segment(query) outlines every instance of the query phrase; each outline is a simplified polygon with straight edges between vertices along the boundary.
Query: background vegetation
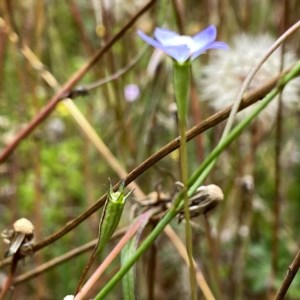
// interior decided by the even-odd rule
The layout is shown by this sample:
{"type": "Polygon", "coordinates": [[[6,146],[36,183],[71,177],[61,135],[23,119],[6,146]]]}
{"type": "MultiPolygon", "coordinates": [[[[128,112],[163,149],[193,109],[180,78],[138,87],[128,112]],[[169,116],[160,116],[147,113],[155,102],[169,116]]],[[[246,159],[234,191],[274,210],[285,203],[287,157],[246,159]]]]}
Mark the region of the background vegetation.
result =
{"type": "MultiPolygon", "coordinates": [[[[300,18],[300,6],[297,0],[193,1],[156,1],[156,2],[104,55],[86,74],[76,86],[86,87],[88,91],[70,100],[59,101],[53,111],[0,165],[0,229],[10,228],[16,219],[26,216],[35,226],[36,243],[41,241],[58,230],[92,205],[105,193],[109,177],[114,184],[124,175],[114,167],[114,159],[103,150],[107,147],[124,170],[130,171],[178,135],[173,105],[174,99],[170,59],[145,46],[135,33],[138,28],[151,35],[156,25],[191,35],[214,23],[218,29],[218,39],[232,45],[233,38],[240,33],[254,36],[267,33],[275,38],[300,18]],[[91,142],[92,131],[81,127],[70,102],[74,103],[104,143],[91,142]],[[137,85],[140,94],[132,102],[125,94],[128,83],[137,85]],[[116,79],[89,90],[91,83],[108,77],[114,74],[116,79]]],[[[225,195],[225,201],[208,216],[193,218],[193,234],[194,256],[216,299],[273,299],[299,246],[300,226],[300,194],[299,105],[290,109],[282,107],[282,117],[278,119],[278,109],[273,110],[270,117],[256,120],[224,153],[206,182],[220,185],[225,195]]],[[[5,1],[0,4],[0,151],[4,151],[22,129],[44,107],[63,84],[102,47],[147,3],[143,0],[111,1],[27,1],[5,1]],[[28,48],[34,55],[29,56],[28,48]]],[[[156,242],[155,247],[138,262],[138,299],[188,299],[188,276],[187,267],[168,238],[163,234],[156,242]],[[149,269],[155,260],[154,294],[149,293],[149,269]]],[[[15,286],[12,299],[61,299],[68,294],[74,294],[79,278],[90,252],[86,252],[15,286]]],[[[17,275],[33,270],[40,265],[96,238],[100,216],[99,210],[58,240],[30,256],[18,268],[17,275]]],[[[139,176],[135,182],[139,187],[131,198],[140,197],[153,191],[159,185],[164,192],[174,192],[174,182],[180,178],[178,154],[175,150],[139,176]]],[[[214,56],[209,53],[198,58],[193,65],[193,82],[188,127],[195,126],[215,112],[209,101],[203,101],[203,69],[213,62],[214,56]]],[[[217,143],[225,125],[221,123],[188,143],[190,173],[194,170],[217,143]]],[[[285,49],[300,57],[300,34],[298,30],[288,41],[285,49]]],[[[287,299],[300,299],[300,279],[296,277],[288,292],[287,299]]],[[[118,261],[108,269],[91,296],[97,292],[119,267],[118,261]]],[[[130,211],[133,201],[128,201],[120,227],[130,224],[130,211]]],[[[184,226],[175,219],[171,225],[180,237],[184,240],[184,226]]],[[[121,299],[121,285],[118,285],[107,299],[121,299]]],[[[285,93],[283,102],[300,95],[296,87],[292,94],[285,93]]],[[[7,275],[9,268],[3,265],[0,280],[7,275]]],[[[4,257],[6,247],[3,242],[0,248],[0,256],[4,257]]],[[[235,76],[227,70],[223,73],[225,85],[227,76],[235,76]]],[[[244,54],[250,53],[257,46],[254,42],[244,54]]],[[[116,242],[111,242],[103,255],[107,254],[116,242]]],[[[276,75],[281,71],[274,66],[272,75],[276,75]]],[[[215,76],[208,72],[212,84],[215,76]]],[[[249,55],[249,66],[255,66],[249,55]]],[[[224,107],[233,101],[229,98],[224,107]]]]}

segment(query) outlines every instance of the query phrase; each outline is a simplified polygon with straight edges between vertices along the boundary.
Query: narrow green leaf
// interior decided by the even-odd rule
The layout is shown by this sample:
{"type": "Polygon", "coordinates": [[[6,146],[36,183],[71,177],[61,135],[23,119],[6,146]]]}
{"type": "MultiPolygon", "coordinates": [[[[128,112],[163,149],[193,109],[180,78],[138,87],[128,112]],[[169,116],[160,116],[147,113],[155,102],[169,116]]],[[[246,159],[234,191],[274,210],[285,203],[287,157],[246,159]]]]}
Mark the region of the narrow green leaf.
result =
{"type": "MultiPolygon", "coordinates": [[[[122,280],[122,284],[123,298],[125,300],[134,300],[136,299],[135,294],[135,290],[136,284],[135,286],[136,276],[136,269],[135,264],[125,275],[122,280]]],[[[130,257],[132,257],[135,252],[137,248],[137,243],[135,238],[134,238],[124,247],[121,253],[121,265],[123,266],[127,262],[130,257]]]]}
{"type": "MultiPolygon", "coordinates": [[[[135,253],[138,247],[139,242],[142,234],[149,221],[152,214],[155,213],[155,210],[151,211],[148,211],[148,216],[142,218],[144,219],[137,232],[135,236],[123,249],[121,253],[121,264],[122,266],[126,264],[128,260],[130,260],[132,256],[134,256],[135,253]]],[[[127,273],[125,275],[122,280],[123,298],[125,300],[134,300],[136,299],[135,295],[136,287],[136,265],[133,265],[133,267],[129,269],[127,273]]]]}

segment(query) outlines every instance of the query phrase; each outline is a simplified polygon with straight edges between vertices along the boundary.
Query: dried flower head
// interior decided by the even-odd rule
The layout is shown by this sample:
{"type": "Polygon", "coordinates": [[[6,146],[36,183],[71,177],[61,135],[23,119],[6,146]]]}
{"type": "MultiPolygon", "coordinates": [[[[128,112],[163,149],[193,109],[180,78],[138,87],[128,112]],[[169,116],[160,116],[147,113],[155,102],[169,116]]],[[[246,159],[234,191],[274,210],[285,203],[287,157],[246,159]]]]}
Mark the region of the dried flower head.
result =
{"type": "Polygon", "coordinates": [[[9,248],[7,252],[6,251],[6,256],[14,255],[21,250],[22,247],[26,252],[26,249],[31,249],[32,246],[34,241],[34,227],[32,223],[28,220],[26,218],[22,218],[13,223],[13,229],[7,230],[3,230],[1,234],[2,238],[5,243],[9,244],[9,248]]]}
{"type": "MultiPolygon", "coordinates": [[[[195,194],[191,197],[189,199],[190,205],[189,203],[189,208],[191,217],[195,217],[207,213],[213,209],[224,200],[224,195],[222,190],[219,186],[212,184],[211,184],[206,186],[201,186],[197,189],[195,194]]],[[[184,218],[184,213],[180,212],[178,216],[179,222],[184,218]]]]}
{"type": "Polygon", "coordinates": [[[14,222],[13,227],[15,232],[22,233],[24,233],[26,235],[33,234],[34,230],[34,226],[33,225],[29,220],[25,218],[21,218],[14,222]]]}
{"type": "MultiPolygon", "coordinates": [[[[230,104],[232,104],[244,80],[251,70],[272,45],[275,40],[268,35],[249,36],[249,35],[237,35],[230,46],[231,51],[225,52],[217,52],[213,53],[209,64],[201,69],[202,77],[200,83],[200,91],[203,100],[209,100],[209,104],[216,110],[219,110],[230,104]]],[[[250,90],[254,89],[261,85],[279,72],[280,66],[280,52],[278,48],[264,64],[258,72],[249,87],[250,90]]],[[[296,79],[287,85],[283,93],[284,104],[288,107],[294,106],[299,100],[299,80],[296,79]]],[[[276,101],[272,101],[260,116],[268,122],[273,120],[276,114],[276,101]]],[[[285,69],[297,61],[293,52],[287,50],[285,53],[284,63],[285,69]]],[[[244,113],[248,113],[252,106],[244,111],[237,115],[238,118],[243,118],[244,113]]]]}

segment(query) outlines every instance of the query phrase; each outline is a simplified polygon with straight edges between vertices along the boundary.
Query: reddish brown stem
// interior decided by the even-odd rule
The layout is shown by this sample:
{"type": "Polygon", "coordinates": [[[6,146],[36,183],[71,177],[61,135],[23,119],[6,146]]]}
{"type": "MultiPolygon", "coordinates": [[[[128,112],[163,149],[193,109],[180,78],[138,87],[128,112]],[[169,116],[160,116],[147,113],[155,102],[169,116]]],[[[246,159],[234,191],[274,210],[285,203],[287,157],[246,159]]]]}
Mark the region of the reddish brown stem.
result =
{"type": "Polygon", "coordinates": [[[292,263],[288,268],[287,274],[286,275],[283,281],[281,286],[278,291],[274,299],[275,300],[282,300],[284,299],[288,289],[293,280],[297,273],[299,269],[300,265],[300,251],[298,251],[298,252],[292,263]]]}
{"type": "Polygon", "coordinates": [[[19,252],[17,252],[13,257],[9,275],[8,276],[2,287],[0,296],[0,300],[4,300],[6,295],[8,292],[13,282],[14,277],[17,267],[19,257],[19,252]]]}
{"type": "MultiPolygon", "coordinates": [[[[273,224],[272,245],[271,266],[271,275],[270,296],[274,295],[274,283],[278,270],[278,255],[279,251],[280,231],[281,208],[283,203],[282,192],[282,184],[281,155],[282,148],[283,126],[283,122],[282,118],[283,112],[283,105],[282,92],[281,92],[278,99],[278,104],[276,118],[276,125],[275,152],[275,180],[274,184],[275,188],[274,200],[273,213],[274,217],[273,224]]],[[[289,1],[285,0],[282,3],[282,8],[283,14],[281,28],[281,33],[285,31],[288,26],[288,13],[289,1]]],[[[280,71],[282,71],[284,66],[284,61],[285,45],[283,42],[280,55],[280,71]]]]}
{"type": "Polygon", "coordinates": [[[156,210],[150,211],[152,210],[149,210],[138,217],[137,221],[131,226],[118,243],[93,274],[82,288],[76,295],[75,300],[82,300],[88,292],[94,285],[96,282],[106,269],[121,251],[131,238],[136,234],[140,227],[144,227],[148,222],[151,216],[154,212],[156,210]]]}

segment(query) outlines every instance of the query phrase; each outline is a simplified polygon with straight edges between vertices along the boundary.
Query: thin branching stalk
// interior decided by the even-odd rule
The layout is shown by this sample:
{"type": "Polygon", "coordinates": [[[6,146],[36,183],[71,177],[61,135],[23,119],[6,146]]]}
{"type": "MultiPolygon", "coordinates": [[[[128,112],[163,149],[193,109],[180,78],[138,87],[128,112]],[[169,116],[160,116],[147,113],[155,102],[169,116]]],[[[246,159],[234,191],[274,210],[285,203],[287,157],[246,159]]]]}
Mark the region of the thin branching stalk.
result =
{"type": "Polygon", "coordinates": [[[14,254],[12,258],[12,264],[11,264],[9,273],[3,284],[1,288],[0,295],[0,300],[4,300],[10,289],[13,283],[13,280],[16,272],[19,259],[19,252],[18,252],[14,254]]]}
{"type": "Polygon", "coordinates": [[[277,292],[275,297],[274,300],[281,300],[285,299],[285,296],[288,290],[298,271],[300,267],[300,250],[299,250],[294,259],[292,263],[288,268],[287,273],[278,291],[277,292]]]}
{"type": "MultiPolygon", "coordinates": [[[[16,277],[15,278],[13,282],[14,285],[18,285],[23,283],[34,278],[70,260],[73,259],[79,255],[86,253],[87,251],[91,251],[94,248],[98,241],[98,239],[95,239],[79,247],[75,248],[70,251],[43,264],[39,266],[34,269],[20,275],[16,277]]],[[[113,240],[119,237],[125,233],[128,228],[129,227],[125,227],[118,230],[114,233],[111,239],[112,240],[113,240]]]]}
{"type": "Polygon", "coordinates": [[[187,253],[189,260],[190,287],[191,289],[191,298],[195,300],[197,299],[196,280],[196,275],[194,266],[193,261],[193,252],[192,231],[190,222],[189,203],[187,191],[188,176],[187,169],[188,161],[187,163],[186,135],[185,131],[186,131],[185,121],[179,121],[179,131],[181,139],[180,148],[180,154],[181,176],[184,187],[183,194],[184,204],[185,226],[186,243],[187,253]]]}
{"type": "MultiPolygon", "coordinates": [[[[278,255],[279,251],[280,231],[281,213],[283,197],[282,196],[282,177],[281,154],[282,148],[283,126],[283,104],[282,93],[279,94],[278,100],[278,104],[276,116],[275,147],[275,163],[274,195],[273,218],[274,216],[273,224],[272,243],[271,266],[270,285],[269,298],[271,298],[275,291],[274,286],[275,279],[278,272],[278,255]]],[[[283,0],[282,3],[283,18],[281,31],[284,31],[286,29],[288,22],[289,4],[287,0],[283,0]]],[[[284,70],[285,43],[283,43],[280,52],[280,71],[284,70]]]]}
{"type": "Polygon", "coordinates": [[[235,118],[236,115],[244,94],[249,86],[252,80],[263,64],[280,45],[289,37],[296,31],[299,29],[300,25],[300,21],[298,21],[279,37],[276,41],[258,63],[252,70],[244,81],[242,86],[234,102],[232,109],[224,130],[222,137],[222,139],[227,136],[233,125],[235,118]]]}

